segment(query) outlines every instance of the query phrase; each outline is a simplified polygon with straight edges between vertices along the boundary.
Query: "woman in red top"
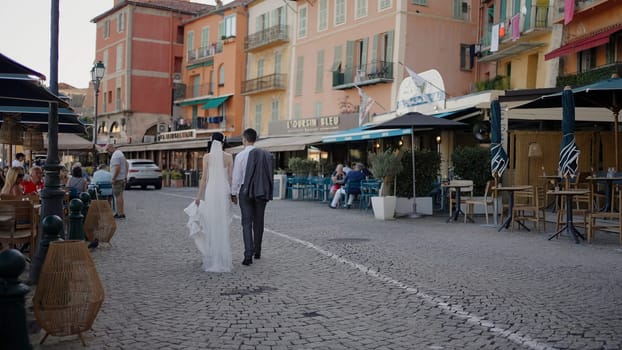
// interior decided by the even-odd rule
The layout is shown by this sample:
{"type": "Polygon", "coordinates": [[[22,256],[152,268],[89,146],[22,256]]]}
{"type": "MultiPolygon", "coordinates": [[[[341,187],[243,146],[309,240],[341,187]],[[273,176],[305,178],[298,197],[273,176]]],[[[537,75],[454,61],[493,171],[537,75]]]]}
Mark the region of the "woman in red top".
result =
{"type": "Polygon", "coordinates": [[[31,167],[29,172],[30,174],[30,179],[22,181],[23,193],[26,194],[36,193],[41,190],[44,186],[43,179],[43,172],[41,168],[37,166],[31,167]]]}

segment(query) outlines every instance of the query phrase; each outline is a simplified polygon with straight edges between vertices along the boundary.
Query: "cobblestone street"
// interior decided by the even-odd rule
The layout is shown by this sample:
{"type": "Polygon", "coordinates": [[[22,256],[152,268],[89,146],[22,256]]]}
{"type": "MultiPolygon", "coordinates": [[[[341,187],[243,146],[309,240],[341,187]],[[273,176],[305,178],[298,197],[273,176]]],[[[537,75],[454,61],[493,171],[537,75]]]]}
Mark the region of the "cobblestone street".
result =
{"type": "MultiPolygon", "coordinates": [[[[249,267],[241,265],[243,254],[238,207],[234,209],[236,216],[232,229],[234,272],[223,274],[202,272],[199,253],[188,235],[184,210],[196,193],[196,188],[167,189],[126,192],[126,220],[118,221],[112,247],[101,246],[92,253],[107,295],[92,330],[84,334],[88,349],[564,349],[622,349],[622,250],[614,234],[598,234],[595,244],[577,244],[567,235],[548,242],[545,232],[503,231],[481,225],[482,217],[476,224],[448,223],[440,216],[388,221],[375,220],[372,213],[354,209],[331,210],[324,202],[275,201],[268,203],[262,257],[249,267]]],[[[84,349],[77,336],[49,337],[43,345],[37,345],[44,332],[31,336],[38,349],[84,349]]],[[[547,233],[554,229],[549,223],[547,233]]]]}

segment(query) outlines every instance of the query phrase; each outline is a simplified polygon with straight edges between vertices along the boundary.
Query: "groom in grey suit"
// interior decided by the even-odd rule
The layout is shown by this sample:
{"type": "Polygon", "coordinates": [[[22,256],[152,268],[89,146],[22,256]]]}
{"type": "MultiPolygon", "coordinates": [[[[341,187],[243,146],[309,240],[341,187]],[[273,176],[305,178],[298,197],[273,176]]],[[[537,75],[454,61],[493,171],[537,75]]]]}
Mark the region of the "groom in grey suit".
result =
{"type": "Polygon", "coordinates": [[[242,219],[243,237],[245,247],[243,265],[252,265],[252,258],[261,259],[261,247],[264,228],[264,219],[265,209],[268,201],[273,199],[273,158],[271,153],[254,147],[258,132],[250,128],[244,131],[242,137],[245,149],[236,156],[234,164],[232,186],[232,203],[237,203],[239,198],[242,219]]]}

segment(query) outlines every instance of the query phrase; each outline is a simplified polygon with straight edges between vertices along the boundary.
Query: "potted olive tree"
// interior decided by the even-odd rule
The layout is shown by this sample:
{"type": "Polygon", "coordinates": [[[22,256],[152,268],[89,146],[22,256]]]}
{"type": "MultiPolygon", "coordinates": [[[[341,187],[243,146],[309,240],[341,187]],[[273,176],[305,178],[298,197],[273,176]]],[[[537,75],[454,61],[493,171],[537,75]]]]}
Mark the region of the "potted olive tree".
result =
{"type": "Polygon", "coordinates": [[[379,192],[379,196],[371,198],[375,218],[385,220],[394,218],[395,214],[396,201],[395,190],[395,177],[401,172],[402,168],[401,158],[399,153],[389,149],[383,152],[369,154],[369,161],[374,176],[381,180],[382,182],[379,192]]]}

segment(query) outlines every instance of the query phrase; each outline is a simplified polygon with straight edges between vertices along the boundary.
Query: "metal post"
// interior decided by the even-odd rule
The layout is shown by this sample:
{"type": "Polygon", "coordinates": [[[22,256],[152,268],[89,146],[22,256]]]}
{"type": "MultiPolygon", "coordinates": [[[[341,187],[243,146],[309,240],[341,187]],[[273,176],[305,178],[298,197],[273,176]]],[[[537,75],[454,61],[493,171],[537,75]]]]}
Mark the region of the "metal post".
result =
{"type": "Polygon", "coordinates": [[[27,329],[25,303],[24,297],[31,290],[28,286],[20,282],[18,277],[24,270],[26,266],[26,261],[24,256],[17,250],[11,249],[0,252],[0,313],[2,316],[0,319],[0,337],[3,349],[32,349],[29,339],[27,329]]]}
{"type": "Polygon", "coordinates": [[[99,84],[100,82],[97,78],[94,82],[95,99],[94,104],[94,122],[92,131],[93,133],[93,141],[94,163],[94,170],[96,170],[98,164],[97,163],[98,159],[97,148],[98,124],[98,106],[99,84]]]}
{"type": "Polygon", "coordinates": [[[84,215],[82,213],[83,207],[83,203],[79,198],[75,198],[70,201],[69,206],[70,211],[69,218],[69,239],[74,240],[84,240],[85,236],[83,226],[84,215]]]}

